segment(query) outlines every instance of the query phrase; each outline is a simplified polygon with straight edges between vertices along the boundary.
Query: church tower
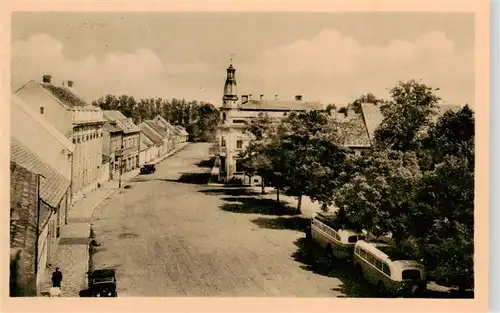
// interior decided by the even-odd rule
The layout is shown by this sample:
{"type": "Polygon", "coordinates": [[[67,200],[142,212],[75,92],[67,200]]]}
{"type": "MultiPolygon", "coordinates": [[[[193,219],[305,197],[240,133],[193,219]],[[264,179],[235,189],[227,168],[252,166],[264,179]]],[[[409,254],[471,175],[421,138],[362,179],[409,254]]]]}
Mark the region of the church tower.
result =
{"type": "Polygon", "coordinates": [[[225,83],[224,87],[223,98],[223,107],[227,108],[231,108],[236,107],[238,98],[237,91],[237,85],[235,77],[235,69],[231,63],[230,65],[227,69],[227,74],[225,83]]]}

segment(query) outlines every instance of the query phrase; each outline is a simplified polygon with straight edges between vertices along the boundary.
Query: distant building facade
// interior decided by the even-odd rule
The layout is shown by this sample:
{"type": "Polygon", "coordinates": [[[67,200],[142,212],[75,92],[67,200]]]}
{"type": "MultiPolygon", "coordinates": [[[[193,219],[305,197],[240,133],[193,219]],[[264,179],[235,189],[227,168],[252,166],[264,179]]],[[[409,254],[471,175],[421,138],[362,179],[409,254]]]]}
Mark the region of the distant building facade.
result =
{"type": "Polygon", "coordinates": [[[120,111],[114,110],[104,110],[104,116],[107,120],[116,124],[116,127],[123,131],[121,143],[122,148],[119,151],[122,169],[122,174],[133,170],[139,167],[140,141],[141,130],[133,123],[132,119],[125,117],[120,111]]]}
{"type": "Polygon", "coordinates": [[[123,136],[123,130],[117,127],[115,122],[108,121],[104,124],[103,131],[103,166],[108,163],[108,175],[107,180],[111,180],[119,178],[119,172],[120,154],[123,136]]]}

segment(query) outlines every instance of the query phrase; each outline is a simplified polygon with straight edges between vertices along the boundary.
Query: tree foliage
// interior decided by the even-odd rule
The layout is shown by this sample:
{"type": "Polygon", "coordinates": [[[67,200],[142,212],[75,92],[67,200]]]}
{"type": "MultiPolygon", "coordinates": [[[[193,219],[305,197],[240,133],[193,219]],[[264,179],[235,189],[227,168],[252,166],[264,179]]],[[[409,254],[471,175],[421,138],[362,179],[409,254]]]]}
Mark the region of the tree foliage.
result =
{"type": "Polygon", "coordinates": [[[104,110],[118,110],[127,117],[132,119],[134,123],[139,124],[145,120],[151,119],[158,115],[160,115],[174,125],[182,125],[188,132],[191,141],[214,141],[219,118],[219,111],[211,104],[203,102],[180,100],[174,98],[170,100],[159,98],[149,98],[137,100],[133,97],[125,95],[117,96],[109,94],[94,101],[92,104],[98,106],[104,110]]]}
{"type": "Polygon", "coordinates": [[[381,236],[390,233],[398,243],[406,236],[405,226],[412,217],[409,209],[412,204],[412,199],[421,175],[416,154],[412,152],[406,152],[383,150],[375,152],[349,160],[354,163],[350,168],[351,174],[346,174],[351,177],[348,183],[343,184],[337,191],[335,201],[336,205],[344,211],[346,219],[344,223],[355,227],[358,231],[365,230],[377,236],[381,236]]]}
{"type": "Polygon", "coordinates": [[[424,127],[429,125],[431,116],[434,112],[434,109],[440,98],[433,92],[437,90],[415,80],[411,80],[406,82],[399,82],[398,85],[390,90],[391,100],[385,102],[380,107],[383,118],[382,122],[375,131],[375,140],[377,148],[382,148],[405,151],[414,150],[418,144],[419,139],[419,135],[424,127]]]}
{"type": "Polygon", "coordinates": [[[435,90],[415,80],[400,83],[390,91],[392,98],[380,107],[384,119],[375,133],[376,142],[375,150],[363,156],[349,156],[344,160],[335,202],[340,209],[339,215],[342,223],[347,227],[358,230],[366,230],[374,235],[392,234],[398,249],[409,251],[418,259],[423,259],[430,277],[448,285],[455,285],[461,288],[473,287],[474,216],[474,113],[467,105],[457,112],[447,111],[435,123],[431,122],[439,98],[434,94],[435,90]]]}
{"type": "Polygon", "coordinates": [[[348,104],[348,108],[352,109],[354,112],[360,114],[362,110],[362,103],[370,103],[377,104],[383,100],[376,98],[372,93],[368,93],[360,96],[359,98],[348,104]]]}
{"type": "Polygon", "coordinates": [[[354,155],[341,145],[344,141],[338,124],[325,112],[292,113],[278,123],[263,115],[252,120],[247,126],[247,131],[256,138],[244,155],[244,167],[248,173],[260,175],[270,182],[274,181],[286,194],[299,197],[299,210],[301,196],[305,195],[325,206],[333,203],[339,208],[338,217],[344,227],[359,231],[364,230],[375,236],[392,235],[398,251],[410,253],[424,262],[430,277],[442,282],[462,288],[473,287],[474,275],[473,265],[474,247],[474,149],[475,131],[474,112],[466,105],[461,110],[445,112],[436,122],[432,122],[440,98],[435,93],[435,89],[415,80],[400,82],[390,90],[391,99],[387,101],[380,100],[369,94],[361,97],[350,104],[349,108],[356,110],[364,102],[380,103],[379,107],[384,118],[375,132],[375,147],[363,155],[354,155]]]}

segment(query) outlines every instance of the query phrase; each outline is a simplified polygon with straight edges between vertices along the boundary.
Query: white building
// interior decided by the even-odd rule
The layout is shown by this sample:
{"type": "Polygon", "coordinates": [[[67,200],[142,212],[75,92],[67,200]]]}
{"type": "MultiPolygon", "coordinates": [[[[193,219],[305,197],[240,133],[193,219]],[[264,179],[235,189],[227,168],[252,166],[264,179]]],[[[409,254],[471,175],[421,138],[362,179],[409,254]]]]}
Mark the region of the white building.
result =
{"type": "Polygon", "coordinates": [[[279,100],[276,94],[272,100],[264,99],[264,95],[260,95],[259,99],[253,99],[251,94],[242,96],[240,101],[237,91],[237,85],[235,75],[235,69],[232,64],[227,69],[227,75],[224,87],[222,107],[219,109],[221,113],[221,121],[218,128],[218,135],[219,151],[218,155],[220,167],[220,180],[226,182],[234,177],[243,178],[244,176],[238,166],[238,156],[248,145],[252,138],[244,132],[246,122],[262,113],[266,114],[272,118],[281,118],[293,111],[300,111],[323,110],[322,104],[318,101],[304,101],[301,95],[296,95],[293,100],[279,100]]]}
{"type": "Polygon", "coordinates": [[[67,86],[58,86],[51,84],[51,75],[43,75],[42,84],[31,80],[14,93],[19,97],[34,111],[43,117],[76,146],[72,157],[72,178],[71,183],[72,203],[97,188],[97,184],[102,175],[101,167],[102,163],[102,128],[105,121],[101,109],[86,102],[74,89],[72,81],[67,81],[67,86]]]}

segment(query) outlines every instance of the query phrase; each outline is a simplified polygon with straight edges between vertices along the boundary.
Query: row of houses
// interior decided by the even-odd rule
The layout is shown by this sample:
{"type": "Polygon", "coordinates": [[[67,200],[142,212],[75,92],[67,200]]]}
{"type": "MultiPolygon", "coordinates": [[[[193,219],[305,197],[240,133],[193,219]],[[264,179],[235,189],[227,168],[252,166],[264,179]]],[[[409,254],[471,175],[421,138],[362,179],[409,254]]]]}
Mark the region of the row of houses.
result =
{"type": "Polygon", "coordinates": [[[52,264],[62,231],[72,206],[81,199],[89,195],[106,182],[119,180],[120,176],[137,169],[142,165],[164,156],[179,144],[187,141],[188,135],[183,127],[172,125],[160,115],[138,125],[118,111],[108,111],[92,105],[77,92],[72,81],[67,81],[60,85],[53,84],[50,75],[43,75],[41,82],[30,81],[16,91],[11,97],[11,158],[10,162],[11,182],[11,216],[10,220],[11,258],[16,269],[11,268],[11,273],[23,273],[15,279],[22,279],[26,289],[22,291],[22,295],[36,295],[47,269],[52,264]]]}

